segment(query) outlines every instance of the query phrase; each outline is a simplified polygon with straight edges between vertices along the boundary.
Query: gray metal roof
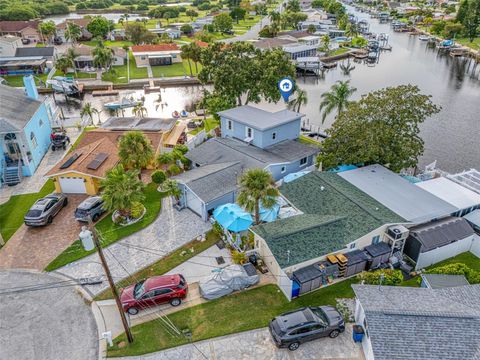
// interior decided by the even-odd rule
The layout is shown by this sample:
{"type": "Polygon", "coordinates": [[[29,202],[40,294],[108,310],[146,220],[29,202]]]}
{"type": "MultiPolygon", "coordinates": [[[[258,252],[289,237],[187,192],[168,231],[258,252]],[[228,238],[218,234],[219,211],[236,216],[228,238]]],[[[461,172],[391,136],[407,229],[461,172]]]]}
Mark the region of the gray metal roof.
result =
{"type": "Polygon", "coordinates": [[[147,117],[143,118],[135,117],[111,117],[100,126],[103,128],[114,130],[132,130],[155,131],[168,131],[172,129],[176,124],[176,120],[172,118],[155,118],[147,117]]]}
{"type": "Polygon", "coordinates": [[[478,209],[473,211],[468,214],[463,216],[464,220],[465,219],[474,225],[478,227],[480,227],[480,209],[478,209]]]}
{"type": "Polygon", "coordinates": [[[418,223],[447,216],[457,211],[456,207],[411,183],[401,177],[397,174],[380,165],[372,165],[339,173],[340,176],[384,205],[402,217],[411,222],[418,223]]]}
{"type": "Polygon", "coordinates": [[[36,112],[42,103],[41,101],[31,99],[26,96],[23,90],[17,89],[4,85],[0,85],[0,133],[21,131],[36,112]]]}
{"type": "Polygon", "coordinates": [[[410,229],[410,234],[422,244],[420,251],[423,253],[449,244],[453,242],[467,238],[475,233],[473,229],[464,218],[451,217],[441,221],[432,222],[425,225],[415,227],[410,229]]]}
{"type": "Polygon", "coordinates": [[[247,105],[245,105],[219,112],[218,115],[226,118],[231,119],[259,130],[265,130],[300,118],[304,116],[304,114],[299,113],[286,109],[275,112],[271,112],[247,105]]]}
{"type": "Polygon", "coordinates": [[[283,141],[281,142],[266,148],[265,150],[282,158],[288,161],[293,161],[312,155],[319,153],[319,148],[317,147],[301,143],[295,140],[296,141],[283,141]]]}
{"type": "Polygon", "coordinates": [[[363,285],[351,285],[365,312],[368,334],[370,339],[375,360],[396,360],[405,359],[428,360],[480,359],[480,344],[477,333],[480,328],[480,307],[478,300],[480,296],[480,285],[463,286],[454,288],[436,289],[363,285]]]}
{"type": "Polygon", "coordinates": [[[55,47],[20,47],[22,48],[17,48],[16,51],[15,56],[18,57],[34,57],[39,56],[46,57],[50,57],[54,56],[55,51],[55,47]]]}
{"type": "MultiPolygon", "coordinates": [[[[232,163],[223,164],[223,169],[214,165],[221,165],[219,164],[205,166],[205,168],[201,167],[187,172],[196,172],[197,169],[200,174],[198,178],[186,182],[186,184],[204,203],[208,203],[224,195],[237,190],[238,186],[238,177],[243,173],[243,166],[238,162],[232,163]],[[210,173],[205,174],[206,170],[210,170],[210,173]]],[[[179,178],[177,181],[182,182],[179,178]]]]}
{"type": "Polygon", "coordinates": [[[434,289],[454,287],[469,285],[469,283],[466,278],[462,275],[456,275],[434,274],[421,274],[421,278],[423,279],[425,284],[430,288],[434,289]]]}

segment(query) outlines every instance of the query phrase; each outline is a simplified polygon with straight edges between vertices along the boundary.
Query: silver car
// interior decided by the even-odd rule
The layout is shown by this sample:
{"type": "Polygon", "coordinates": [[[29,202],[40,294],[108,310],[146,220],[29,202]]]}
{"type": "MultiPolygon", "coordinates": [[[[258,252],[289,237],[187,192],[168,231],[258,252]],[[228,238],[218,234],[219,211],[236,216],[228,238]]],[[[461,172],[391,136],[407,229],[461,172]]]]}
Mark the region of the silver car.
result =
{"type": "Polygon", "coordinates": [[[74,215],[76,220],[82,222],[88,222],[90,217],[92,221],[96,222],[105,211],[103,207],[103,199],[99,196],[91,196],[86,199],[81,203],[79,205],[75,211],[74,215]]]}
{"type": "Polygon", "coordinates": [[[32,206],[27,213],[24,218],[24,223],[28,226],[43,226],[51,223],[54,217],[57,215],[60,210],[68,204],[68,200],[66,196],[62,193],[53,193],[45,197],[36,201],[32,206]]]}

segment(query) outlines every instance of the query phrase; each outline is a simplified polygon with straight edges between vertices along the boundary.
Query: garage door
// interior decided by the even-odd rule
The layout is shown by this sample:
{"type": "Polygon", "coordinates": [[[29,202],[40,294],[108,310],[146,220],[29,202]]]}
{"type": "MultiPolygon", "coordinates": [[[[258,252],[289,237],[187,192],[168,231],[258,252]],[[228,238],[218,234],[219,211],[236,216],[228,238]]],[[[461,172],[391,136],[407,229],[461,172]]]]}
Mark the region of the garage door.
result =
{"type": "Polygon", "coordinates": [[[188,208],[189,208],[196,213],[201,216],[203,216],[203,204],[201,200],[193,193],[187,188],[186,189],[186,204],[188,208]]]}
{"type": "Polygon", "coordinates": [[[63,193],[75,193],[82,194],[86,193],[86,188],[85,183],[83,178],[79,178],[71,177],[68,178],[60,177],[60,186],[63,193]]]}

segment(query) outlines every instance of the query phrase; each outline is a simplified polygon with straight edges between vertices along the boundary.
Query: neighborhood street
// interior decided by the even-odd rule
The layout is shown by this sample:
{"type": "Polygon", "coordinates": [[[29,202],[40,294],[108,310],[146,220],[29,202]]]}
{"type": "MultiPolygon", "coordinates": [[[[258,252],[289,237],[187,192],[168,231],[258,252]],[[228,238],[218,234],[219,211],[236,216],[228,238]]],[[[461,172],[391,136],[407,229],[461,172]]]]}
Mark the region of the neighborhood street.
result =
{"type": "Polygon", "coordinates": [[[293,352],[286,349],[278,349],[272,341],[268,329],[264,328],[240,333],[198,342],[194,345],[186,345],[147,355],[121,358],[123,360],[170,360],[179,359],[202,360],[208,359],[221,360],[259,359],[292,360],[320,360],[324,359],[335,360],[360,360],[364,359],[360,346],[352,341],[351,327],[347,327],[345,332],[335,339],[325,338],[307,343],[301,345],[299,349],[293,352]]]}

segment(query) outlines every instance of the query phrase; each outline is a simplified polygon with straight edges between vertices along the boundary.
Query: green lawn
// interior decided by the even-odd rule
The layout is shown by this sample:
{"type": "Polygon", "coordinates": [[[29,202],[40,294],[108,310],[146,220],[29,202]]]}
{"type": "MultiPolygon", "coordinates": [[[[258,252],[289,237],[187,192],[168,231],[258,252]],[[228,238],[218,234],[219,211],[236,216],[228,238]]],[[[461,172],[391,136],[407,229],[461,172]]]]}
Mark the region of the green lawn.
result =
{"type": "MultiPolygon", "coordinates": [[[[115,47],[132,46],[133,44],[132,42],[128,41],[114,41],[106,40],[103,42],[105,46],[111,47],[115,47]]],[[[95,47],[98,43],[98,41],[92,40],[93,41],[88,41],[82,42],[82,44],[95,47]]]]}
{"type": "Polygon", "coordinates": [[[8,241],[23,223],[24,216],[34,202],[54,191],[54,183],[49,179],[44,185],[41,190],[37,193],[18,195],[14,195],[5,203],[0,205],[0,232],[5,242],[8,241]]]}
{"type": "MultiPolygon", "coordinates": [[[[190,68],[188,60],[183,60],[182,63],[175,63],[171,65],[161,66],[152,66],[152,70],[154,78],[168,77],[183,76],[185,75],[190,76],[190,68]]],[[[195,65],[195,63],[191,61],[192,74],[197,76],[195,65]]],[[[202,71],[201,70],[201,66],[202,65],[198,64],[198,72],[202,71]]]]}
{"type": "Polygon", "coordinates": [[[220,126],[220,121],[216,120],[212,117],[205,119],[205,127],[201,127],[197,128],[194,129],[189,132],[190,134],[195,135],[199,133],[201,131],[205,129],[205,130],[207,133],[213,129],[219,126],[220,126]]]}
{"type": "MultiPolygon", "coordinates": [[[[122,280],[116,284],[118,288],[125,287],[136,282],[136,279],[143,279],[157,275],[161,275],[167,272],[212,246],[220,239],[213,231],[209,231],[206,235],[206,240],[203,242],[196,240],[194,240],[187,244],[179,248],[155,263],[137,272],[132,276],[122,280]],[[181,255],[185,250],[186,254],[181,255]],[[195,249],[192,253],[191,249],[195,249]]],[[[96,296],[94,300],[98,301],[112,298],[112,293],[109,289],[96,296]]]]}
{"type": "MultiPolygon", "coordinates": [[[[14,75],[12,76],[3,76],[3,78],[7,81],[7,85],[14,87],[24,87],[23,80],[24,75],[14,75]]],[[[40,79],[44,84],[46,80],[48,75],[48,74],[38,74],[34,75],[37,86],[41,86],[40,79]]],[[[57,70],[54,75],[57,76],[63,75],[63,73],[58,70],[57,70]]]]}
{"type": "Polygon", "coordinates": [[[465,46],[467,46],[475,50],[480,50],[480,37],[476,37],[473,42],[470,42],[469,39],[464,38],[456,39],[454,40],[457,42],[465,46]]]}
{"type": "MultiPolygon", "coordinates": [[[[99,221],[95,226],[100,237],[103,248],[150,225],[157,217],[161,209],[161,199],[166,195],[157,191],[157,185],[152,183],[147,186],[145,190],[145,198],[144,205],[147,211],[143,219],[138,222],[128,226],[122,226],[114,224],[109,214],[99,221]]],[[[46,267],[44,271],[52,271],[72,262],[82,258],[96,251],[97,250],[85,251],[82,246],[80,240],[76,240],[72,245],[65,250],[46,267]]]]}
{"type": "MultiPolygon", "coordinates": [[[[276,285],[268,285],[241,292],[237,292],[228,296],[176,312],[167,317],[180,329],[188,329],[192,331],[192,340],[197,341],[219,336],[245,331],[266,326],[272,318],[284,312],[308,305],[312,306],[325,305],[335,305],[335,298],[353,297],[353,291],[350,285],[356,280],[346,280],[341,282],[315,291],[292,301],[288,302],[284,295],[276,285]]],[[[152,352],[171,347],[177,346],[188,342],[185,337],[173,337],[167,333],[162,321],[151,321],[131,328],[135,342],[122,348],[117,347],[119,342],[125,342],[125,336],[121,335],[114,340],[114,346],[108,350],[108,356],[112,357],[138,355],[152,352]]]]}
{"type": "Polygon", "coordinates": [[[345,47],[342,47],[338,48],[333,51],[329,52],[327,56],[336,56],[341,55],[350,51],[352,49],[345,47]]]}
{"type": "MultiPolygon", "coordinates": [[[[113,76],[105,72],[102,76],[102,80],[107,81],[111,81],[114,83],[127,83],[127,65],[120,66],[114,66],[116,74],[113,76]]],[[[130,79],[148,79],[147,67],[142,67],[138,68],[135,61],[134,57],[131,51],[129,51],[129,61],[130,75],[130,79]]]]}
{"type": "Polygon", "coordinates": [[[302,143],[309,145],[314,145],[320,147],[321,147],[321,143],[309,137],[304,135],[300,135],[299,137],[299,141],[302,143]]]}

